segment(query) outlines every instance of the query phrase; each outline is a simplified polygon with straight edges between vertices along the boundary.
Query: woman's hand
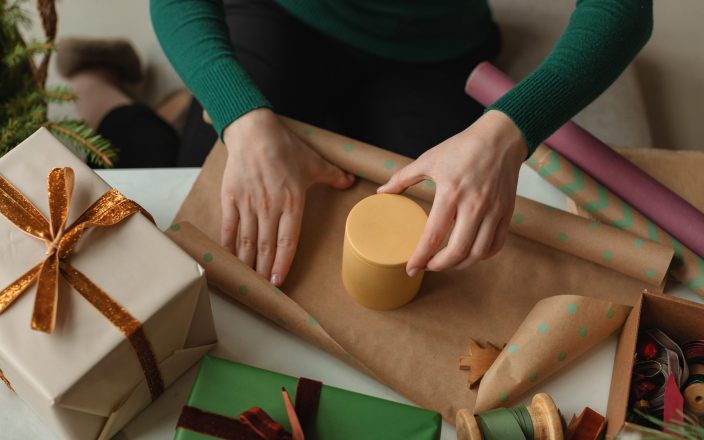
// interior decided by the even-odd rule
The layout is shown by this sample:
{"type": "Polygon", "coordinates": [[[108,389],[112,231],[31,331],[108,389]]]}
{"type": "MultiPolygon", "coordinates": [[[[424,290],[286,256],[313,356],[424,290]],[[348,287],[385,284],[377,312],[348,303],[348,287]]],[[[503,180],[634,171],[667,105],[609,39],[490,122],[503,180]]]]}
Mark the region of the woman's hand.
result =
{"type": "Polygon", "coordinates": [[[315,183],[324,183],[339,189],[348,188],[355,178],[327,162],[283,126],[276,115],[268,109],[257,109],[246,114],[227,127],[222,134],[228,151],[228,156],[221,189],[222,215],[221,241],[223,246],[245,263],[276,285],[280,285],[286,277],[294,257],[299,237],[307,187],[315,183]]]}
{"type": "Polygon", "coordinates": [[[467,129],[427,151],[411,164],[399,171],[377,191],[388,193],[401,193],[407,188],[426,179],[432,179],[436,185],[436,194],[427,224],[419,242],[406,267],[409,276],[413,276],[419,269],[438,271],[453,267],[464,268],[496,254],[504,245],[514,207],[519,169],[527,154],[527,146],[518,128],[504,113],[493,110],[486,113],[467,129]],[[447,247],[439,250],[454,223],[447,247]]]}

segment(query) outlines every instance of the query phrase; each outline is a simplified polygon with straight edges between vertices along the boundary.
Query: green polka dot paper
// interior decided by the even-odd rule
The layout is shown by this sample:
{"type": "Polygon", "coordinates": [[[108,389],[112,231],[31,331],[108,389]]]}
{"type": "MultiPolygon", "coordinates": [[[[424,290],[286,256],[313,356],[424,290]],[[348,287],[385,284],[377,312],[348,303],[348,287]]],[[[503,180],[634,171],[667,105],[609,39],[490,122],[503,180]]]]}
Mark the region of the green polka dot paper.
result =
{"type": "Polygon", "coordinates": [[[480,410],[515,404],[512,400],[522,398],[526,392],[561,369],[579,360],[581,355],[595,345],[603,341],[621,327],[631,307],[594,298],[572,295],[560,295],[546,298],[538,302],[526,317],[480,382],[475,409],[480,410]]]}
{"type": "Polygon", "coordinates": [[[627,243],[616,249],[602,249],[601,256],[604,265],[622,264],[616,260],[631,261],[636,268],[629,275],[657,287],[661,285],[669,266],[669,272],[673,277],[687,285],[700,296],[704,297],[704,261],[615,194],[556,152],[545,146],[540,146],[527,162],[540,176],[560,190],[583,212],[588,212],[589,216],[597,220],[589,223],[589,228],[597,230],[616,228],[632,234],[627,243]],[[656,259],[663,262],[664,255],[671,247],[675,252],[670,265],[652,265],[656,253],[661,255],[656,259]],[[648,264],[649,258],[651,265],[643,268],[642,264],[648,264]]]}

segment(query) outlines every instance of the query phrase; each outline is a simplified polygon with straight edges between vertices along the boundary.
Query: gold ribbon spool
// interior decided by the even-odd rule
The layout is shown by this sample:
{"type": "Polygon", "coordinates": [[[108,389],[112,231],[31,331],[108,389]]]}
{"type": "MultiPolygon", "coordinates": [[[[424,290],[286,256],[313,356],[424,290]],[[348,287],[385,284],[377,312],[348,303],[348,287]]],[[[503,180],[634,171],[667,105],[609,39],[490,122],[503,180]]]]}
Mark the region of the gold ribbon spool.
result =
{"type": "Polygon", "coordinates": [[[152,399],[156,399],[164,391],[164,383],[150,342],[139,321],[82,273],[68,263],[67,259],[72,253],[86,230],[92,227],[110,227],[120,223],[139,211],[154,223],[153,219],[143,208],[114,189],[107,191],[94,203],[71,225],[66,227],[74,185],[74,174],[72,168],[55,168],[48,175],[48,192],[50,220],[46,219],[34,205],[4,177],[0,176],[0,213],[22,231],[45,242],[48,247],[44,259],[0,292],[0,315],[36,281],[37,289],[31,323],[33,329],[51,333],[55,326],[59,284],[58,279],[60,273],[70,285],[122,332],[135,351],[143,370],[152,399]]]}

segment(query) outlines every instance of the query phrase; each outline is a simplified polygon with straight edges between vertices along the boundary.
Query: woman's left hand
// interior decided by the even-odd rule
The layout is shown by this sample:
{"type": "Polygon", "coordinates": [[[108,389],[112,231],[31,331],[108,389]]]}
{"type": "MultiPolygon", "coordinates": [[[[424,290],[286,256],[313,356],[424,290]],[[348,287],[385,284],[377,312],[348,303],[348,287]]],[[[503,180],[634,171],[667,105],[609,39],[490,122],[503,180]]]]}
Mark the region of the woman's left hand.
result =
{"type": "Polygon", "coordinates": [[[415,161],[399,171],[384,185],[377,192],[390,193],[401,193],[409,187],[430,178],[435,182],[436,194],[426,227],[417,246],[409,260],[406,269],[410,277],[423,268],[433,271],[438,271],[450,268],[466,268],[480,260],[493,256],[503,247],[514,208],[519,169],[528,152],[527,145],[521,133],[510,118],[501,112],[493,110],[486,113],[468,128],[427,151],[415,161]],[[446,247],[440,249],[451,229],[451,233],[446,247]]]}

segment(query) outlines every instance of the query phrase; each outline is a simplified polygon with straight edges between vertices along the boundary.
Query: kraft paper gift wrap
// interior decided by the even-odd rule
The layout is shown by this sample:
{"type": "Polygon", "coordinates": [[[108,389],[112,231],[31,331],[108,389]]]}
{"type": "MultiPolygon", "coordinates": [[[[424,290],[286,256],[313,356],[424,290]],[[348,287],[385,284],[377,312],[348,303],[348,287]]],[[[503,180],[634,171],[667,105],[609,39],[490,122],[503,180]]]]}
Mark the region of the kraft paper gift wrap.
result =
{"type": "MultiPolygon", "coordinates": [[[[441,432],[441,417],[438,413],[345,390],[323,384],[317,414],[310,428],[306,429],[306,440],[382,439],[387,440],[438,440],[441,432]]],[[[186,405],[205,411],[233,418],[253,407],[260,407],[275,421],[291,432],[280,389],[285,387],[293,401],[295,395],[298,379],[293,377],[217,358],[206,356],[202,361],[186,405]]],[[[214,438],[192,431],[180,428],[176,432],[175,440],[197,440],[214,438]]]]}
{"type": "MultiPolygon", "coordinates": [[[[76,291],[60,275],[59,280],[56,326],[51,334],[31,329],[36,284],[31,287],[0,315],[0,367],[16,392],[61,438],[74,439],[109,438],[152,401],[140,362],[124,334],[76,291]]],[[[201,358],[216,342],[207,290],[200,266],[139,213],[117,225],[87,230],[68,261],[143,324],[166,387],[201,358]]],[[[75,174],[75,186],[67,224],[71,223],[110,187],[44,129],[40,129],[0,160],[0,174],[24,195],[44,216],[48,216],[47,176],[54,167],[71,167],[75,174]]],[[[25,233],[0,215],[0,290],[4,288],[44,259],[47,246],[41,241],[25,233]]]]}
{"type": "MultiPolygon", "coordinates": [[[[543,298],[560,294],[578,294],[625,304],[635,303],[644,287],[661,293],[660,280],[642,276],[638,280],[609,266],[618,257],[628,259],[635,236],[531,201],[521,202],[533,209],[522,212],[516,210],[506,245],[498,255],[463,271],[426,272],[419,294],[411,303],[397,310],[381,312],[366,309],[354,302],[344,290],[340,273],[344,227],[348,212],[359,200],[375,192],[376,188],[410,159],[301,123],[285,120],[291,130],[330,161],[362,177],[348,190],[340,191],[321,185],[312,186],[307,194],[300,241],[291,271],[280,291],[220,247],[220,187],[227,151],[221,143],[215,146],[176,218],[171,237],[204,266],[208,280],[224,292],[287,329],[314,343],[398,391],[421,406],[440,412],[451,423],[458,409],[473,407],[477,391],[467,389],[467,373],[458,368],[458,358],[466,352],[469,338],[501,347],[506,343],[536,302],[543,298]],[[607,230],[619,235],[625,248],[605,248],[600,233],[607,230]],[[573,241],[589,244],[590,261],[574,254],[581,250],[577,247],[562,252],[558,246],[568,246],[573,241]],[[573,232],[565,234],[555,217],[575,220],[573,232]],[[585,240],[575,235],[583,233],[594,240],[585,240]]],[[[648,265],[664,276],[673,250],[666,250],[664,259],[657,251],[648,265]]],[[[421,182],[408,193],[421,196],[427,201],[432,196],[433,182],[421,182]]],[[[427,212],[430,203],[417,199],[427,212]]]]}
{"type": "MultiPolygon", "coordinates": [[[[688,286],[698,295],[704,297],[704,260],[665,231],[558,153],[545,146],[540,146],[527,162],[538,174],[558,188],[576,204],[581,214],[635,234],[643,239],[650,240],[674,247],[675,257],[670,272],[673,277],[688,286]]],[[[701,193],[701,167],[704,163],[704,154],[697,152],[678,152],[659,150],[627,151],[623,149],[622,154],[647,172],[653,174],[664,184],[700,210],[704,205],[701,193]]],[[[645,240],[638,240],[638,246],[644,246],[645,240]]]]}
{"type": "Polygon", "coordinates": [[[621,328],[631,310],[630,306],[578,295],[559,295],[539,301],[530,312],[494,362],[484,375],[479,386],[475,409],[477,413],[501,406],[510,406],[527,391],[537,385],[621,328]]]}

